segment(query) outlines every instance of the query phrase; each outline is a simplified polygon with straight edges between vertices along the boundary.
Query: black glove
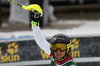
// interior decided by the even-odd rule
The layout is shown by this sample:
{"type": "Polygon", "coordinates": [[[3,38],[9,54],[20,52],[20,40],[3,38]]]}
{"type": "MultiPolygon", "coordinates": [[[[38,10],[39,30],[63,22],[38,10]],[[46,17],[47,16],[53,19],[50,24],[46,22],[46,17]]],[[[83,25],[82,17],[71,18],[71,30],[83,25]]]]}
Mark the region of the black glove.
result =
{"type": "Polygon", "coordinates": [[[39,22],[40,21],[42,17],[40,13],[35,10],[33,14],[33,12],[31,12],[32,17],[32,21],[37,22],[39,22]]]}

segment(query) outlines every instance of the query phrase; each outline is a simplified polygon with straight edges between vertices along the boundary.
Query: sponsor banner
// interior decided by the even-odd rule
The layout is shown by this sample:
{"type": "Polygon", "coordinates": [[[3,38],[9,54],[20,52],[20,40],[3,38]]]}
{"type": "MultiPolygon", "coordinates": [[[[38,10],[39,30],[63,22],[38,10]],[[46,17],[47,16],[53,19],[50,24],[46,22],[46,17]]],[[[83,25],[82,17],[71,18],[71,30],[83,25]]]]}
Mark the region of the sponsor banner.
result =
{"type": "Polygon", "coordinates": [[[23,61],[33,60],[37,60],[42,59],[40,51],[40,49],[37,44],[36,44],[34,40],[28,40],[26,41],[18,41],[6,42],[0,43],[0,62],[4,63],[5,62],[10,62],[23,61]]]}
{"type": "MultiPolygon", "coordinates": [[[[25,40],[27,39],[23,40],[25,39],[21,40],[23,39],[17,41],[17,40],[12,41],[14,40],[9,41],[5,40],[5,42],[3,41],[4,42],[0,42],[0,63],[16,62],[23,61],[29,61],[44,60],[50,60],[50,57],[40,48],[39,47],[36,43],[34,39],[32,38],[33,39],[29,39],[25,40]]],[[[100,57],[100,52],[99,47],[100,49],[100,43],[99,45],[100,41],[100,37],[96,37],[98,36],[94,37],[72,37],[71,39],[72,45],[71,52],[71,56],[74,58],[78,58],[75,60],[78,65],[84,66],[85,63],[89,62],[88,64],[90,63],[89,61],[85,62],[81,60],[83,59],[84,61],[84,58],[91,59],[88,57],[92,57],[90,58],[93,60],[92,58],[93,57],[100,57]],[[82,63],[83,65],[80,64],[82,63]],[[82,62],[79,62],[80,61],[82,62]]],[[[93,62],[98,66],[98,62],[100,62],[100,60],[96,61],[95,61],[97,59],[93,59],[95,60],[93,61],[90,62],[93,62]]],[[[91,65],[93,66],[93,64],[91,65]]],[[[49,39],[48,40],[49,42],[49,39]]]]}
{"type": "Polygon", "coordinates": [[[75,58],[78,57],[100,57],[100,50],[99,52],[100,44],[100,37],[78,37],[76,38],[72,38],[71,40],[72,44],[71,51],[71,56],[75,58]]]}

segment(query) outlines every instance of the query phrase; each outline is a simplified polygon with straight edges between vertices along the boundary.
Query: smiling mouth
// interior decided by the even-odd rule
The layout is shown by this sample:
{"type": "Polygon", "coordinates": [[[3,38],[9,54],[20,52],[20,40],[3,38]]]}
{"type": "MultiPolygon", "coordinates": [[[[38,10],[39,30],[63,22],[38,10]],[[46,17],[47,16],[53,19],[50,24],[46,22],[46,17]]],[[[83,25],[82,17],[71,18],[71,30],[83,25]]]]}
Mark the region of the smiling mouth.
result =
{"type": "Polygon", "coordinates": [[[61,56],[61,54],[56,54],[57,56],[61,56]]]}

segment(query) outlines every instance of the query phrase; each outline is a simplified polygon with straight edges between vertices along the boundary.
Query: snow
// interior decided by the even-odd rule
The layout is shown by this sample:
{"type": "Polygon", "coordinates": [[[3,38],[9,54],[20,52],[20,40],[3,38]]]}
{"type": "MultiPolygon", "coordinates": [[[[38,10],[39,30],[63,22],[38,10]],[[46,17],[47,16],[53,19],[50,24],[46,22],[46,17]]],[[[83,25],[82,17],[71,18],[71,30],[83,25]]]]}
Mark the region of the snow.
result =
{"type": "MultiPolygon", "coordinates": [[[[70,36],[84,36],[95,35],[100,36],[100,20],[92,20],[90,21],[86,20],[88,21],[84,20],[60,20],[56,23],[61,24],[74,24],[78,25],[81,24],[81,26],[72,28],[73,29],[61,29],[63,30],[59,29],[48,29],[50,28],[46,29],[48,28],[41,29],[44,35],[44,36],[48,37],[52,37],[54,35],[58,33],[61,33],[66,34],[70,36]]],[[[17,38],[21,36],[33,36],[33,34],[31,30],[29,31],[21,31],[7,32],[0,32],[0,38],[7,38],[16,37],[17,38]]]]}
{"type": "Polygon", "coordinates": [[[100,21],[83,21],[75,20],[77,21],[71,20],[73,21],[65,21],[67,22],[63,21],[60,21],[57,23],[61,24],[83,24],[81,26],[72,28],[73,29],[66,29],[62,30],[56,29],[46,29],[42,30],[45,36],[52,36],[58,33],[61,33],[66,34],[70,36],[81,36],[94,35],[100,35],[100,21]],[[64,23],[62,23],[62,22],[63,22],[64,23]]]}

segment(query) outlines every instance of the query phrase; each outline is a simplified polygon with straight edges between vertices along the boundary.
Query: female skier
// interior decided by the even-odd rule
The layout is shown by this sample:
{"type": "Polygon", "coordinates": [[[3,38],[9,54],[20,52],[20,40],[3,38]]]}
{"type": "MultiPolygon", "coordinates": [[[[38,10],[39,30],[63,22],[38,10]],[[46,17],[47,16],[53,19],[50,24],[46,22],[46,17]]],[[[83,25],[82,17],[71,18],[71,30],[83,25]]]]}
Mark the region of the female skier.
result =
{"type": "Polygon", "coordinates": [[[39,47],[43,49],[51,58],[51,62],[50,66],[76,66],[76,65],[73,61],[70,55],[71,47],[71,42],[69,37],[63,34],[57,34],[52,37],[50,43],[46,40],[41,31],[39,26],[39,22],[42,17],[43,14],[42,11],[41,7],[38,5],[35,7],[28,7],[34,11],[32,14],[33,16],[32,15],[32,19],[31,23],[34,36],[35,40],[39,47]]]}

